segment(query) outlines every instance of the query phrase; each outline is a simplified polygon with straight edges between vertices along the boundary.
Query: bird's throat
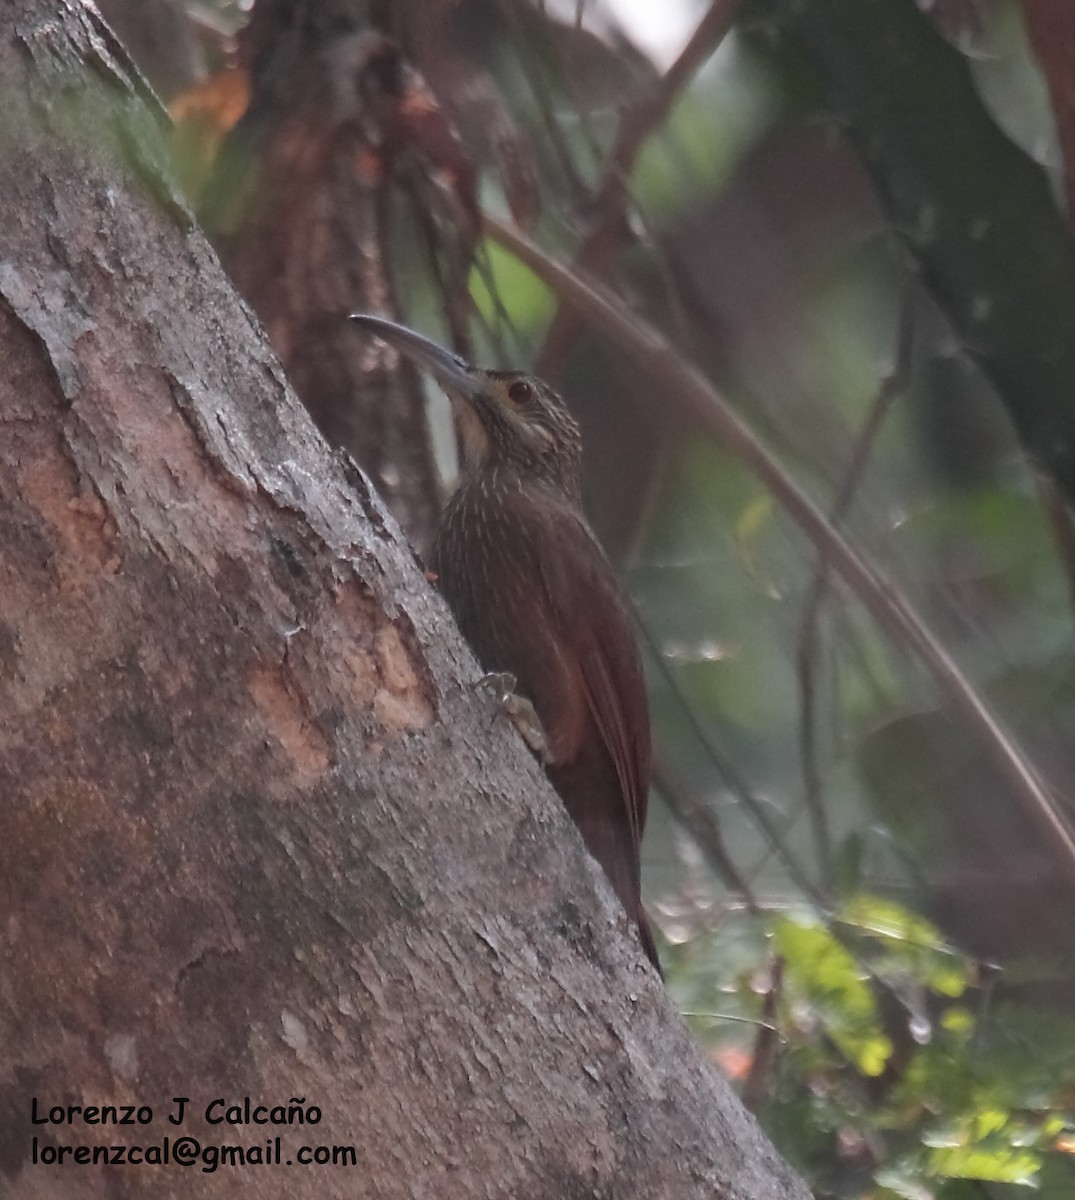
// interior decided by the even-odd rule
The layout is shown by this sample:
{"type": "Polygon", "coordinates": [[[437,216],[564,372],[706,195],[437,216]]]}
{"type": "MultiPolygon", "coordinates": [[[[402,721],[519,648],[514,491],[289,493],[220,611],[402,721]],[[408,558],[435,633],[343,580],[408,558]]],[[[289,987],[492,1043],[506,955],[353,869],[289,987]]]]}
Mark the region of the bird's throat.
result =
{"type": "Polygon", "coordinates": [[[488,434],[483,425],[471,402],[460,396],[455,395],[451,396],[453,417],[458,435],[462,457],[462,466],[465,470],[472,471],[480,467],[488,460],[490,447],[488,434]]]}

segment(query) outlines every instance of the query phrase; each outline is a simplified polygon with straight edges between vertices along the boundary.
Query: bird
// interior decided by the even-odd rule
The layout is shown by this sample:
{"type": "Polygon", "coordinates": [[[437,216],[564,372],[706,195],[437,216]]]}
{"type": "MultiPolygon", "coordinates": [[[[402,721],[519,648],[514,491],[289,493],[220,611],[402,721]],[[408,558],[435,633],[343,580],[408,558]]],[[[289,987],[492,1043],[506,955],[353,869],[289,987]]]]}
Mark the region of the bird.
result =
{"type": "Polygon", "coordinates": [[[642,949],[659,973],[662,968],[641,898],[640,848],[646,820],[651,764],[651,731],[646,687],[631,607],[613,568],[584,515],[581,494],[582,441],[579,426],[557,392],[530,373],[479,368],[408,327],[375,315],[355,313],[350,318],[435,378],[451,400],[460,453],[459,480],[444,508],[428,560],[439,588],[484,671],[515,685],[508,706],[526,740],[541,758],[550,781],[637,930],[642,949]]]}

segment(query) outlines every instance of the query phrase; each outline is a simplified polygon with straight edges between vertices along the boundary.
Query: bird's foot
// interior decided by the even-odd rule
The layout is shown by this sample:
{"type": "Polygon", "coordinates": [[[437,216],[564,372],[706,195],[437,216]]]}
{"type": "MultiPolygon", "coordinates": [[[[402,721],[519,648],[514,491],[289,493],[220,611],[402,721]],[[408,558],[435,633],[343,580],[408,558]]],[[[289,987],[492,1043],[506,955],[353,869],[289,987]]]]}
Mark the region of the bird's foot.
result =
{"type": "Polygon", "coordinates": [[[480,685],[491,688],[495,694],[499,711],[505,714],[513,723],[525,742],[543,764],[547,762],[549,753],[547,739],[539,717],[531,701],[515,693],[517,678],[509,672],[498,672],[485,674],[479,681],[480,685]]]}

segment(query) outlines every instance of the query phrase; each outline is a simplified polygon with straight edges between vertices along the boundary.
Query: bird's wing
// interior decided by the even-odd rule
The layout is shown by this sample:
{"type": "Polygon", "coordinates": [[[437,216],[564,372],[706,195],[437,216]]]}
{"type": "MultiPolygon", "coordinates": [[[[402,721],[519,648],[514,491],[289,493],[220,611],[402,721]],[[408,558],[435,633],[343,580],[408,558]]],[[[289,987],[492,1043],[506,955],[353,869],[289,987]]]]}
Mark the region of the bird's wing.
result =
{"type": "Polygon", "coordinates": [[[560,635],[578,661],[589,711],[615,767],[625,803],[632,842],[637,856],[646,819],[651,755],[648,703],[632,617],[624,593],[603,551],[583,519],[567,506],[554,506],[554,519],[541,525],[548,544],[537,547],[548,601],[560,635]]]}

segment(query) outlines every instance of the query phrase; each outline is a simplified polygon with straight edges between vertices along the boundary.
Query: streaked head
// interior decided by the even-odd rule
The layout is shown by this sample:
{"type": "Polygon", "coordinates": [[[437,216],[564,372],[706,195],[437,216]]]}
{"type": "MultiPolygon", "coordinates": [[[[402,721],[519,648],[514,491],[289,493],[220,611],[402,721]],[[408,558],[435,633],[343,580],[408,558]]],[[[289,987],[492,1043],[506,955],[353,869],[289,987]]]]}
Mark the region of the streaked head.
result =
{"type": "Polygon", "coordinates": [[[430,371],[450,397],[462,446],[464,474],[473,476],[492,471],[513,473],[521,479],[547,482],[577,497],[581,464],[581,440],[578,426],[558,394],[536,377],[523,373],[476,368],[445,348],[402,325],[371,315],[353,313],[350,317],[423,369],[430,371]]]}

